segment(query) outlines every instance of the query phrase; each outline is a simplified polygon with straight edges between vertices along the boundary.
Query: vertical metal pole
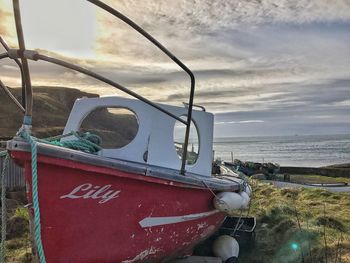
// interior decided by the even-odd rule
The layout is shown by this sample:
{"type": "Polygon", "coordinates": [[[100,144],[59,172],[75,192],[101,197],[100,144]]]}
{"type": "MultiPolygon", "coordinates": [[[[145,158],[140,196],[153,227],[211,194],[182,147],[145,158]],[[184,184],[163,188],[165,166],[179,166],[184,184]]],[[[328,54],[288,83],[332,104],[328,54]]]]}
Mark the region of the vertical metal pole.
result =
{"type": "Polygon", "coordinates": [[[21,18],[19,0],[13,0],[13,4],[14,12],[16,27],[20,55],[23,68],[24,77],[25,85],[25,114],[23,122],[24,125],[31,126],[32,124],[32,107],[33,103],[32,90],[31,80],[30,76],[29,67],[27,59],[23,57],[23,53],[25,49],[25,44],[23,30],[21,20],[21,18]]]}
{"type": "Polygon", "coordinates": [[[185,167],[187,160],[187,150],[189,139],[191,122],[192,120],[192,116],[193,102],[195,87],[195,79],[193,74],[190,70],[188,73],[190,75],[191,79],[191,89],[189,101],[189,105],[187,118],[187,122],[185,138],[183,153],[182,158],[182,163],[181,167],[180,174],[185,175],[186,169],[185,171],[185,167]]]}
{"type": "Polygon", "coordinates": [[[23,69],[21,66],[21,80],[22,78],[21,82],[22,82],[21,88],[22,86],[21,91],[21,101],[23,108],[26,108],[26,96],[25,79],[23,69]]]}
{"type": "Polygon", "coordinates": [[[231,159],[232,163],[234,163],[233,152],[231,150],[231,159]]]}

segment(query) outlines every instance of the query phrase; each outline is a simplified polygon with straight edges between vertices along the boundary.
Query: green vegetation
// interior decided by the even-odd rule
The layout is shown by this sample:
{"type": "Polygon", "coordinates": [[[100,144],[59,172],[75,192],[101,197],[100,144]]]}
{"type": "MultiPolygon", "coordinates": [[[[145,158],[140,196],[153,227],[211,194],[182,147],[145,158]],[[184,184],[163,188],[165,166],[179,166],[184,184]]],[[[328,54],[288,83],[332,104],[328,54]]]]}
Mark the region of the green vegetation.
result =
{"type": "Polygon", "coordinates": [[[256,181],[252,181],[254,195],[252,201],[249,214],[257,217],[256,238],[256,245],[249,251],[243,251],[241,254],[241,262],[253,263],[270,262],[292,263],[299,262],[350,262],[350,193],[332,193],[325,190],[317,189],[278,189],[269,184],[263,183],[256,181]]]}
{"type": "Polygon", "coordinates": [[[9,211],[9,218],[7,224],[7,230],[6,253],[6,262],[28,263],[32,261],[32,254],[30,234],[29,227],[29,218],[28,209],[19,206],[13,211],[9,211]]]}

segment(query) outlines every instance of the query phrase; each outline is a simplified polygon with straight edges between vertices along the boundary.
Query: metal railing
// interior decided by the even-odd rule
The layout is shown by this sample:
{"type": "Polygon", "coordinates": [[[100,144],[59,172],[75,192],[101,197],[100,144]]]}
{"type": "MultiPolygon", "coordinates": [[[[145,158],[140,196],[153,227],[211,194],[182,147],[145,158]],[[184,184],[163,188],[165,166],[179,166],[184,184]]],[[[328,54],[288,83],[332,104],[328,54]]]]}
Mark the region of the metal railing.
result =
{"type": "Polygon", "coordinates": [[[157,47],[189,75],[191,83],[190,86],[190,93],[188,105],[187,117],[186,121],[136,93],[113,81],[89,70],[84,68],[53,57],[42,55],[35,51],[26,50],[20,11],[19,0],[13,0],[13,5],[19,49],[10,49],[4,40],[0,37],[0,42],[7,52],[3,54],[0,54],[0,59],[9,58],[14,60],[21,70],[23,103],[24,108],[20,108],[20,104],[4,85],[0,81],[0,86],[6,91],[9,96],[21,110],[25,112],[23,123],[23,125],[31,126],[33,101],[31,80],[29,67],[28,64],[28,59],[36,61],[41,60],[74,70],[89,76],[112,86],[138,99],[162,112],[186,125],[185,141],[183,147],[182,162],[180,170],[181,174],[185,175],[185,168],[187,159],[188,151],[187,147],[189,142],[190,128],[192,117],[193,102],[195,86],[195,77],[191,70],[159,42],[134,22],[116,10],[104,3],[98,0],[86,0],[89,2],[111,14],[124,22],[141,34],[157,47]]]}

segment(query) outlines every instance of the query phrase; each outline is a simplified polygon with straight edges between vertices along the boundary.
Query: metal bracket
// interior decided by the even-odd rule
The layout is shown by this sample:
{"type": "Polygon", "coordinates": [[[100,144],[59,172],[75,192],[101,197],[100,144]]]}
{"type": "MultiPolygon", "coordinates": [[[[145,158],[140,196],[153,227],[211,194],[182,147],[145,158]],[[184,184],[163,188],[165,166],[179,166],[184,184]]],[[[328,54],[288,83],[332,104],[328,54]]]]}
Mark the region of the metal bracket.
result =
{"type": "Polygon", "coordinates": [[[9,48],[8,53],[9,58],[13,59],[26,58],[31,60],[38,61],[39,59],[39,54],[37,51],[31,50],[26,50],[22,51],[18,49],[10,49],[9,48]]]}

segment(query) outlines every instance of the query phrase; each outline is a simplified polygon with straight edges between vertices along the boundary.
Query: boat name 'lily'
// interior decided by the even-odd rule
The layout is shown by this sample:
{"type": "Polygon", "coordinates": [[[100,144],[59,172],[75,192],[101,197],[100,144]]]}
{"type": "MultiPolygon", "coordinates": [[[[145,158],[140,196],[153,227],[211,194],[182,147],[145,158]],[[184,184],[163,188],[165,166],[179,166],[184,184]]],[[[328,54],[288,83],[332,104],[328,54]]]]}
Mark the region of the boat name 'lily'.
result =
{"type": "Polygon", "coordinates": [[[86,183],[78,186],[72,190],[69,194],[63,195],[59,198],[61,199],[68,198],[72,199],[76,199],[80,198],[87,199],[91,198],[92,199],[102,199],[97,203],[101,204],[105,203],[115,198],[120,197],[118,196],[121,191],[117,190],[109,190],[111,187],[111,185],[99,186],[94,186],[90,183],[86,183]]]}

